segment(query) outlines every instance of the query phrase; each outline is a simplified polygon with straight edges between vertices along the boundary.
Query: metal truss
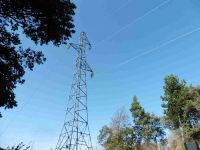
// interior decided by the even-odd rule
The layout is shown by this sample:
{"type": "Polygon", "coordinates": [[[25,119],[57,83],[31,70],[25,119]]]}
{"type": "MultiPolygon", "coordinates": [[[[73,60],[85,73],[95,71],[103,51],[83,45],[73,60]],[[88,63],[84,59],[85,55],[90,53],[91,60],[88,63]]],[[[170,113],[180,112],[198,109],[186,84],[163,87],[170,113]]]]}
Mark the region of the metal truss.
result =
{"type": "Polygon", "coordinates": [[[78,55],[78,57],[76,60],[76,71],[73,77],[73,82],[72,84],[69,98],[66,112],[64,124],[60,134],[58,142],[56,148],[56,150],[93,150],[89,128],[88,119],[87,97],[87,81],[86,83],[87,72],[90,72],[92,77],[93,76],[93,72],[92,70],[86,61],[85,50],[87,49],[91,49],[91,44],[90,44],[86,35],[83,31],[80,36],[79,43],[80,44],[76,44],[70,43],[69,46],[73,48],[77,51],[78,55]]]}

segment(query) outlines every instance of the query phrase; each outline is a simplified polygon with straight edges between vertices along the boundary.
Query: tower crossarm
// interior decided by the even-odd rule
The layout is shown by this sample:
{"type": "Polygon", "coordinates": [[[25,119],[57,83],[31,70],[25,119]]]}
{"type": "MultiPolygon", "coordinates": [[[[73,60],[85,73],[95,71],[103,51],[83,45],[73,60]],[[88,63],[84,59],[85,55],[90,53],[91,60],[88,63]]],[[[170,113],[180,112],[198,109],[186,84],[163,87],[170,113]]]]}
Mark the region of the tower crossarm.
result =
{"type": "Polygon", "coordinates": [[[73,47],[78,53],[80,48],[81,48],[79,44],[69,43],[69,47],[67,48],[73,47]]]}

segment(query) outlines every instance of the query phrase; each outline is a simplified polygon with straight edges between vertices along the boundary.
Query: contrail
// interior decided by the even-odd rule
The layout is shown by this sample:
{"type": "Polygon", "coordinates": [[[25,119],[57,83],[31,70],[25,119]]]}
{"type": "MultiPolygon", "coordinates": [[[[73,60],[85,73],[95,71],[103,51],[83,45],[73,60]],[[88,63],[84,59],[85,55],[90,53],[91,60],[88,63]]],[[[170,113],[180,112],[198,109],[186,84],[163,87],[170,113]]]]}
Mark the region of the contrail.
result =
{"type": "Polygon", "coordinates": [[[161,48],[167,45],[180,39],[190,35],[196,32],[200,31],[200,27],[199,27],[195,29],[189,32],[188,32],[176,37],[175,38],[165,42],[165,43],[162,44],[154,48],[142,53],[131,58],[117,65],[117,67],[123,66],[124,65],[128,63],[137,59],[138,58],[153,52],[160,49],[161,48]]]}
{"type": "Polygon", "coordinates": [[[144,18],[150,14],[161,8],[163,6],[171,1],[172,0],[165,0],[165,1],[153,8],[147,12],[143,15],[137,18],[128,24],[124,26],[115,32],[108,36],[104,39],[95,45],[98,45],[103,42],[110,39],[115,36],[119,33],[124,30],[130,26],[134,24],[140,20],[144,18]]]}
{"type": "Polygon", "coordinates": [[[129,4],[132,0],[127,0],[125,3],[111,13],[114,14],[116,13],[124,7],[129,4]]]}

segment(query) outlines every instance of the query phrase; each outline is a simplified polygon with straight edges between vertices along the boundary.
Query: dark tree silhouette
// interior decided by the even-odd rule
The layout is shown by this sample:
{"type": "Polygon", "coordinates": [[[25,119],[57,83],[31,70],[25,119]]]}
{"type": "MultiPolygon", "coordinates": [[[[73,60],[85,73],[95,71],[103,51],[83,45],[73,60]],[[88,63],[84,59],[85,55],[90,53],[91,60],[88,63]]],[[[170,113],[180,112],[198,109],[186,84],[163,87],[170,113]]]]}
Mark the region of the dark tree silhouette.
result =
{"type": "Polygon", "coordinates": [[[40,51],[33,50],[29,48],[26,49],[21,46],[21,41],[19,37],[19,28],[25,36],[29,38],[37,44],[43,45],[52,42],[55,46],[59,46],[61,44],[66,44],[66,42],[71,36],[75,32],[73,22],[74,9],[77,7],[69,0],[6,0],[0,0],[0,107],[8,108],[12,108],[17,106],[17,102],[15,98],[14,90],[17,84],[23,84],[25,80],[22,78],[25,73],[25,68],[33,70],[35,64],[42,64],[46,60],[42,52],[40,51]]]}
{"type": "Polygon", "coordinates": [[[30,146],[25,146],[22,142],[16,146],[9,147],[6,149],[4,149],[0,148],[0,150],[29,150],[30,148],[30,146]]]}

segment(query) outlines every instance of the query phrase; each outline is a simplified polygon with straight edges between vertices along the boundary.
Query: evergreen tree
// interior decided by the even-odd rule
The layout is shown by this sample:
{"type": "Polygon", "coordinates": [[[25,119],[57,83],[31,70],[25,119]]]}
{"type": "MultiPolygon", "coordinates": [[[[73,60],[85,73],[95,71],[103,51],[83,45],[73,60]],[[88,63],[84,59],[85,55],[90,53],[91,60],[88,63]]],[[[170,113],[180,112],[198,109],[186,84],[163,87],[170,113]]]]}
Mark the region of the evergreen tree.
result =
{"type": "Polygon", "coordinates": [[[189,139],[196,140],[200,140],[200,107],[200,87],[194,87],[190,86],[190,89],[186,97],[187,102],[185,107],[184,110],[184,115],[187,120],[184,127],[184,132],[187,138],[189,139]]]}
{"type": "Polygon", "coordinates": [[[137,143],[135,143],[139,146],[140,146],[143,139],[144,131],[144,127],[148,120],[148,117],[150,116],[147,116],[144,110],[140,104],[137,97],[135,96],[134,95],[133,102],[131,105],[131,106],[130,110],[132,115],[133,121],[134,125],[133,123],[133,128],[136,134],[137,143]]]}
{"type": "Polygon", "coordinates": [[[164,90],[164,95],[160,97],[164,103],[163,102],[162,106],[164,109],[165,118],[170,129],[176,129],[183,128],[183,126],[185,122],[184,112],[184,108],[186,104],[186,95],[188,91],[188,89],[186,85],[186,81],[184,80],[178,80],[180,79],[176,76],[172,75],[168,76],[163,80],[165,80],[165,84],[163,88],[164,90]]]}
{"type": "Polygon", "coordinates": [[[160,143],[161,145],[165,145],[167,142],[165,129],[164,124],[164,122],[162,118],[157,116],[153,114],[151,114],[150,119],[151,117],[150,122],[150,134],[151,132],[150,136],[152,137],[150,137],[153,142],[157,144],[160,143]]]}
{"type": "Polygon", "coordinates": [[[127,121],[127,117],[128,117],[123,109],[121,109],[117,110],[113,118],[112,117],[111,125],[109,126],[103,126],[98,137],[98,142],[107,150],[113,149],[118,150],[130,150],[134,149],[139,150],[149,149],[156,149],[157,145],[160,144],[165,144],[166,142],[166,134],[162,122],[161,118],[155,115],[145,112],[144,108],[141,106],[136,96],[135,96],[131,105],[130,111],[131,111],[133,121],[133,125],[131,126],[126,123],[127,121]]]}
{"type": "Polygon", "coordinates": [[[176,130],[180,132],[182,139],[182,143],[186,140],[199,140],[200,138],[200,108],[199,110],[200,104],[200,88],[198,87],[187,86],[186,81],[184,80],[180,80],[177,76],[173,75],[170,75],[165,78],[164,92],[164,96],[160,96],[164,102],[162,106],[164,108],[165,120],[167,125],[169,129],[176,130]]]}
{"type": "Polygon", "coordinates": [[[166,143],[166,139],[165,135],[166,135],[163,124],[161,122],[161,118],[147,112],[145,112],[145,111],[140,104],[136,96],[134,96],[130,111],[131,111],[133,119],[133,128],[135,132],[137,140],[137,146],[142,146],[140,145],[145,144],[147,147],[150,143],[154,143],[156,145],[159,143],[164,144],[166,143]]]}

